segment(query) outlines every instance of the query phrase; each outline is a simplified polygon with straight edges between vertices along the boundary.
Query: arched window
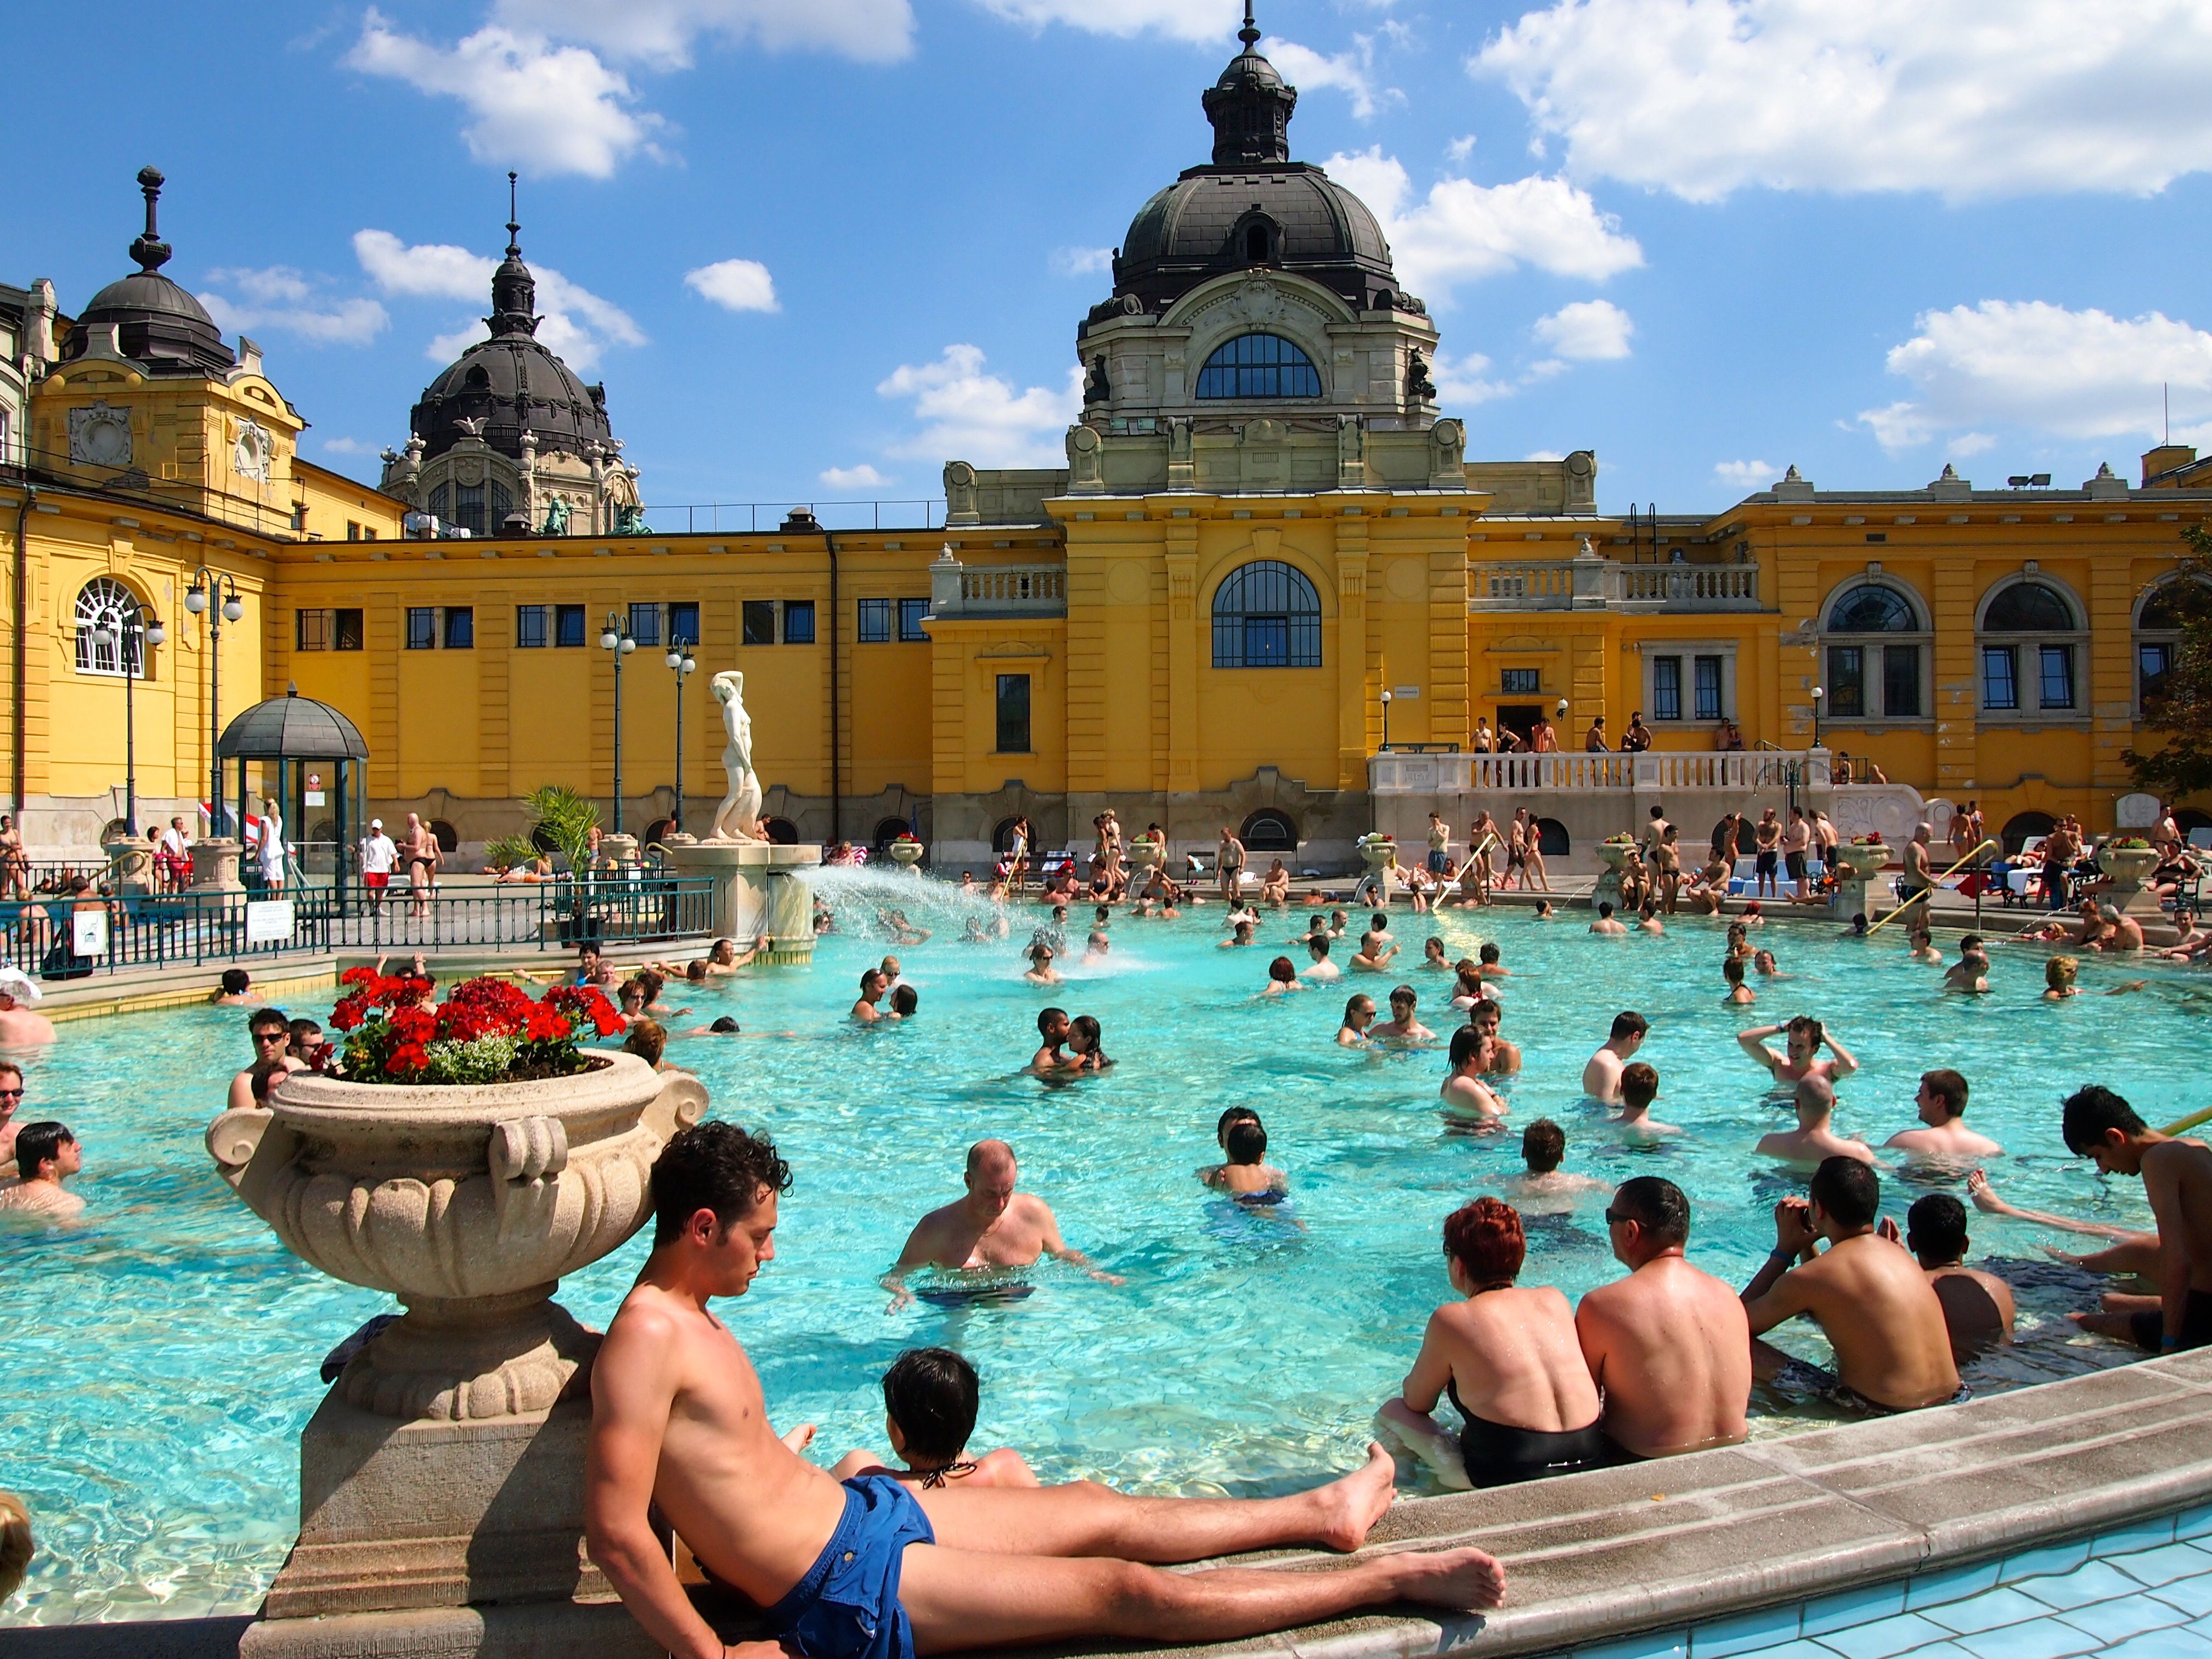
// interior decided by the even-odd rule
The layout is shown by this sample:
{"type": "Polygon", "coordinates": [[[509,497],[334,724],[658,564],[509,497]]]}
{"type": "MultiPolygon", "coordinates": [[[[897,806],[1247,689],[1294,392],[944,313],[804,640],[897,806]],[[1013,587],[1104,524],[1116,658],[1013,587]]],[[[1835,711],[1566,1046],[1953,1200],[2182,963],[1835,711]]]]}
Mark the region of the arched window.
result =
{"type": "Polygon", "coordinates": [[[2051,814],[2035,811],[2027,811],[2014,815],[2008,820],[1999,835],[2002,847],[2006,857],[2019,857],[2028,842],[2048,835],[2056,828],[2056,820],[2051,814]]]}
{"type": "Polygon", "coordinates": [[[1310,358],[1296,344],[1274,334],[1254,333],[1235,337],[1214,350],[1198,378],[1196,396],[1201,399],[1259,399],[1318,398],[1323,394],[1319,374],[1310,358]]]}
{"type": "Polygon", "coordinates": [[[75,664],[79,673],[122,678],[127,656],[130,676],[143,679],[145,672],[140,629],[143,621],[138,599],[123,584],[111,577],[95,577],[81,590],[75,604],[75,664]]]}
{"type": "Polygon", "coordinates": [[[1555,818],[1543,817],[1537,820],[1539,839],[1538,850],[1542,856],[1564,858],[1570,855],[1571,846],[1570,834],[1564,823],[1555,818]]]}
{"type": "Polygon", "coordinates": [[[913,834],[912,827],[908,821],[903,818],[888,817],[880,821],[876,827],[872,846],[880,854],[893,841],[913,834]]]}
{"type": "Polygon", "coordinates": [[[1845,587],[1831,600],[1824,617],[1825,719],[1845,721],[1880,721],[1923,718],[1927,711],[1923,692],[1929,638],[1923,610],[1909,592],[1885,581],[1865,580],[1845,587]]]}
{"type": "Polygon", "coordinates": [[[2183,631],[2191,610],[2203,608],[2212,600],[2212,592],[2201,586],[2185,590],[2180,580],[2167,580],[2146,590],[2140,600],[2134,623],[2137,716],[2149,719],[2178,659],[2183,631]]]}
{"type": "Polygon", "coordinates": [[[1217,590],[1213,604],[1213,665],[1217,668],[1318,667],[1322,665],[1320,602],[1313,584],[1300,570],[1281,561],[1253,561],[1231,572],[1217,590]]]}
{"type": "Polygon", "coordinates": [[[2076,606],[2051,583],[2029,575],[2004,583],[1985,596],[1978,630],[1980,708],[1984,714],[2001,719],[2055,713],[2071,715],[2082,707],[2079,668],[2086,641],[2076,606]]]}
{"type": "Polygon", "coordinates": [[[458,850],[459,840],[456,828],[449,821],[434,818],[427,825],[441,854],[451,854],[458,850]]]}
{"type": "Polygon", "coordinates": [[[782,817],[763,817],[760,821],[762,831],[771,844],[789,846],[799,844],[799,836],[798,826],[789,820],[782,817]]]}
{"type": "Polygon", "coordinates": [[[1272,854],[1295,853],[1299,846],[1296,825],[1287,814],[1274,809],[1263,809],[1250,815],[1243,823],[1238,837],[1249,852],[1272,854]]]}

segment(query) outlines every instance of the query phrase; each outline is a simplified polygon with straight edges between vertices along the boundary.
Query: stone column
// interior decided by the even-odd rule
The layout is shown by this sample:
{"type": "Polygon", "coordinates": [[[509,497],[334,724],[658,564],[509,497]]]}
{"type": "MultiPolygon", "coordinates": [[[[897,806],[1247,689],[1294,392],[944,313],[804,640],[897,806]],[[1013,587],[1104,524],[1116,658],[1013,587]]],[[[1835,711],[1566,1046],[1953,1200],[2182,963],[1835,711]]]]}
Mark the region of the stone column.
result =
{"type": "Polygon", "coordinates": [[[190,845],[193,874],[191,891],[212,893],[240,893],[246,890],[240,876],[240,842],[230,837],[208,837],[190,845]]]}

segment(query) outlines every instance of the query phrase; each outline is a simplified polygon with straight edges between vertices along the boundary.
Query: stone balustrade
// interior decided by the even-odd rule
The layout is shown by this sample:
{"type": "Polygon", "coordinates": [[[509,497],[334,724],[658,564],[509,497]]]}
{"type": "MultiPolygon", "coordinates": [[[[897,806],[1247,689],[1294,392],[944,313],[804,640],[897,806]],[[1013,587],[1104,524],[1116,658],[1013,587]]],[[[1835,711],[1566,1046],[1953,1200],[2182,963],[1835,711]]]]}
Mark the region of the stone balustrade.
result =
{"type": "Polygon", "coordinates": [[[1592,555],[1569,560],[1477,562],[1470,567],[1469,609],[1477,611],[1528,611],[1576,609],[1695,613],[1756,611],[1760,609],[1757,565],[1632,565],[1592,555]]]}
{"type": "Polygon", "coordinates": [[[1708,792],[1735,794],[1787,787],[1794,781],[1801,789],[1830,787],[1830,754],[1824,749],[1807,751],[1759,750],[1701,752],[1502,754],[1381,752],[1370,758],[1370,791],[1378,795],[1558,793],[1563,793],[1708,792]]]}
{"type": "Polygon", "coordinates": [[[1066,570],[1060,564],[968,566],[951,556],[949,550],[931,566],[932,588],[931,615],[941,617],[1060,617],[1066,615],[1066,570]]]}

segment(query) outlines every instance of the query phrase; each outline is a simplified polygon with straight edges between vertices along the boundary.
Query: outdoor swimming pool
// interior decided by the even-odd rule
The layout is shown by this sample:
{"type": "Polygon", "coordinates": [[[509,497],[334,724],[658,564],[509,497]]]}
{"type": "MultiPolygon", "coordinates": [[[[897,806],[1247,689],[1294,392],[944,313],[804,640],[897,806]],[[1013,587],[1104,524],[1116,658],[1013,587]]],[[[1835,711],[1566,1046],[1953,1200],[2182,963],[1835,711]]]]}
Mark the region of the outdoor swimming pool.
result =
{"type": "MultiPolygon", "coordinates": [[[[860,969],[890,947],[858,933],[822,939],[813,968],[725,980],[693,998],[679,1030],[734,1012],[748,1036],[678,1042],[671,1054],[708,1081],[717,1115],[771,1131],[796,1169],[772,1267],[728,1316],[762,1371],[776,1425],[817,1421],[820,1461],[882,1439],[877,1377],[900,1348],[939,1342],[968,1352],[984,1377],[980,1441],[1019,1446],[1048,1480],[1087,1476],[1149,1492],[1267,1493],[1352,1467],[1375,1405],[1396,1388],[1445,1285],[1437,1229],[1445,1212],[1518,1170],[1518,1136],[1453,1133],[1435,1110],[1442,1052],[1360,1054],[1330,1044],[1348,985],[1267,1003],[1250,1000],[1304,911],[1270,919],[1255,949],[1218,950],[1218,906],[1176,923],[1115,920],[1111,955],[1048,995],[1023,983],[1018,951],[1042,913],[1017,912],[1014,939],[986,948],[958,943],[958,909],[938,888],[908,913],[939,936],[898,952],[923,1001],[915,1023],[865,1031],[845,1021],[860,969]],[[1048,1266],[1026,1301],[990,1309],[886,1310],[877,1279],[922,1211],[957,1197],[965,1146],[987,1133],[1013,1143],[1025,1185],[1054,1205],[1068,1241],[1128,1281],[1118,1290],[1048,1266]],[[1209,1197],[1192,1172],[1216,1160],[1215,1117],[1237,1103],[1262,1113],[1304,1229],[1209,1197]],[[1114,1071],[1056,1087],[1021,1074],[1045,1002],[1099,1017],[1114,1071]]],[[[63,1117],[85,1141],[87,1220],[74,1231],[2,1232],[0,1483],[24,1492],[38,1520],[42,1557],[0,1624],[251,1610],[282,1561],[296,1519],[297,1433],[320,1395],[319,1358],[385,1301],[323,1278],[289,1255],[215,1176],[200,1138],[246,1048],[241,1011],[196,1010],[76,1024],[32,1070],[26,1118],[63,1117]]],[[[1991,1174],[2014,1201],[2148,1225],[2139,1183],[2101,1181],[2057,1141],[2057,1098],[2092,1078],[2117,1087],[2156,1123],[2208,1103],[2201,1051],[2212,988],[2181,970],[2126,969],[2152,984],[2135,997],[2041,1003],[2041,952],[1999,950],[1992,996],[1972,1003],[1938,994],[1939,970],[1906,962],[1902,942],[1839,943],[1827,927],[1769,927],[1789,981],[1760,982],[1758,1007],[1723,1006],[1718,925],[1683,919],[1666,939],[1591,939],[1578,919],[1544,924],[1515,910],[1395,921],[1410,959],[1433,930],[1455,957],[1493,937],[1505,953],[1505,1035],[1523,1047],[1527,1070],[1505,1087],[1515,1127],[1547,1114],[1569,1131],[1568,1168],[1607,1179],[1662,1172],[1685,1187],[1697,1210],[1692,1259],[1740,1283],[1771,1244],[1771,1204],[1802,1183],[1748,1153],[1788,1107],[1731,1041],[1735,1030],[1806,1011],[1825,1017],[1865,1068],[1841,1089],[1840,1127],[1876,1141],[1910,1124],[1917,1073],[1948,1064],[1972,1080],[1972,1121],[2011,1149],[1991,1174]],[[1663,1089],[1655,1115],[1688,1133],[1655,1151],[1621,1146],[1578,1091],[1581,1066],[1620,1007],[1644,1012],[1663,1089]]],[[[2060,1313],[2087,1304],[2086,1280],[2029,1260],[2055,1234],[1978,1218],[1975,1254],[1999,1256],[2021,1294],[2022,1344],[1969,1376],[1982,1387],[2039,1380],[2126,1357],[2074,1331],[2060,1313]]],[[[1595,1196],[1573,1212],[1532,1219],[1528,1273],[1577,1293],[1613,1274],[1595,1196]]],[[[643,1238],[563,1285],[562,1301],[586,1322],[604,1323],[644,1254],[643,1238]]],[[[1431,1024],[1449,1035],[1448,976],[1413,970],[1358,987],[1419,986],[1431,1024]]],[[[865,877],[841,913],[861,927],[885,878],[865,877]]],[[[1900,1217],[1921,1185],[1885,1180],[1885,1210],[1900,1217]]],[[[2100,992],[2123,974],[2089,963],[2084,988],[2100,992]]],[[[1784,1345],[1817,1358],[1818,1336],[1790,1328],[1784,1345]]]]}

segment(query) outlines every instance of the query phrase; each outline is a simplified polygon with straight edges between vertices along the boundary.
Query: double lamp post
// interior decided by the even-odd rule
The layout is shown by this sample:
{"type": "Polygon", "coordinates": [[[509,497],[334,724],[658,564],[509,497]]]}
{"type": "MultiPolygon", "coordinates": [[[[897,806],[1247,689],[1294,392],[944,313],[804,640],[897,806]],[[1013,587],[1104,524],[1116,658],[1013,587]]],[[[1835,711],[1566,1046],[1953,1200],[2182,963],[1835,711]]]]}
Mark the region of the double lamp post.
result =
{"type": "MultiPolygon", "coordinates": [[[[623,659],[635,651],[638,644],[623,612],[610,611],[599,644],[611,654],[613,665],[613,834],[622,834],[623,805],[622,672],[623,659]]],[[[665,661],[676,678],[676,714],[674,829],[681,830],[684,812],[683,743],[684,687],[697,665],[690,651],[690,641],[676,640],[672,635],[665,661]]]]}

